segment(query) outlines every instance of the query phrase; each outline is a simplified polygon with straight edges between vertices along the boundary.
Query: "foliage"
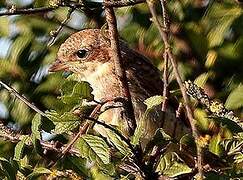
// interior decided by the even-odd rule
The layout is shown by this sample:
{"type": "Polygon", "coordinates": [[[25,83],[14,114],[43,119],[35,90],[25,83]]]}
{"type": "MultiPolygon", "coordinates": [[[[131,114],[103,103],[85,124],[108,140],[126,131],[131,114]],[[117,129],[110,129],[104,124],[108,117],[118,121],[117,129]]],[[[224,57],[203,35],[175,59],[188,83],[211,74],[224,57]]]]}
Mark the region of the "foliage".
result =
{"type": "MultiPolygon", "coordinates": [[[[242,24],[243,16],[242,5],[236,1],[202,1],[196,0],[168,1],[168,8],[171,24],[172,39],[170,39],[171,47],[178,61],[180,72],[184,80],[192,79],[189,84],[190,95],[200,137],[196,140],[189,134],[185,135],[178,142],[159,128],[153,138],[143,150],[140,146],[140,140],[143,132],[144,122],[149,112],[161,104],[165,99],[161,96],[154,96],[144,101],[147,109],[130,142],[125,141],[123,134],[117,127],[103,127],[106,137],[90,128],[87,134],[82,135],[74,145],[79,154],[67,154],[63,158],[57,151],[44,150],[40,143],[53,141],[58,142],[54,147],[58,148],[67,143],[84,123],[94,108],[93,101],[92,89],[87,82],[79,82],[71,75],[63,73],[56,73],[48,74],[48,65],[54,61],[58,49],[63,41],[72,33],[84,28],[96,27],[100,28],[105,22],[100,3],[92,3],[87,0],[88,5],[96,7],[76,9],[71,18],[58,35],[55,42],[52,46],[47,46],[50,39],[50,32],[56,29],[68,14],[68,7],[58,7],[59,1],[30,1],[12,0],[17,8],[35,8],[51,6],[56,9],[49,12],[28,15],[0,16],[0,44],[2,49],[0,53],[0,79],[15,89],[45,113],[46,117],[41,117],[21,101],[13,96],[0,85],[0,118],[13,132],[5,133],[1,125],[0,137],[10,136],[15,132],[20,132],[19,141],[6,139],[0,141],[0,179],[18,179],[25,177],[29,179],[43,178],[96,179],[126,179],[139,178],[146,176],[152,178],[162,176],[177,178],[196,177],[195,163],[196,151],[195,145],[199,144],[203,149],[205,158],[205,179],[231,179],[243,177],[243,137],[242,132],[243,98],[243,60],[243,36],[242,24]]],[[[161,70],[164,62],[162,56],[163,43],[159,38],[159,33],[155,26],[150,20],[150,14],[145,3],[137,5],[116,9],[116,13],[120,35],[132,47],[151,59],[153,64],[161,70]]],[[[181,93],[177,93],[178,86],[170,66],[169,87],[172,97],[182,103],[181,93]]],[[[0,10],[4,11],[11,6],[9,1],[0,1],[0,10]]],[[[91,126],[98,124],[88,120],[91,126]]],[[[74,3],[69,0],[66,3],[74,3]]],[[[158,5],[159,15],[161,11],[158,5]]]]}

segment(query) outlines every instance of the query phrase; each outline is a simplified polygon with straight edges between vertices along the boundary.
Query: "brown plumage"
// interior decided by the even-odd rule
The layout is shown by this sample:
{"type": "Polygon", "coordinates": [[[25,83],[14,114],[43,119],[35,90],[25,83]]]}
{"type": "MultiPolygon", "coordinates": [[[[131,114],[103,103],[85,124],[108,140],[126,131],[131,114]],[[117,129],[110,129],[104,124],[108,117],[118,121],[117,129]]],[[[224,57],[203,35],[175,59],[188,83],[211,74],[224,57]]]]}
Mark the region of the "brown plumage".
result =
{"type": "MultiPolygon", "coordinates": [[[[50,67],[50,71],[60,71],[58,70],[71,71],[77,75],[79,81],[88,81],[93,89],[93,93],[96,100],[109,99],[120,96],[119,85],[115,74],[113,61],[110,56],[112,50],[109,43],[99,29],[86,29],[71,35],[61,46],[58,52],[56,62],[50,67]]],[[[160,73],[150,62],[147,58],[135,51],[129,48],[125,43],[121,41],[120,46],[123,63],[124,63],[130,91],[135,112],[136,121],[141,120],[146,108],[143,101],[148,98],[155,95],[162,95],[163,83],[160,77],[160,73]]],[[[186,127],[177,120],[175,116],[175,109],[169,106],[165,116],[165,121],[162,123],[162,113],[159,108],[155,111],[150,113],[146,119],[144,128],[143,141],[147,142],[154,134],[157,128],[162,127],[170,135],[178,137],[188,131],[188,128],[186,127]]],[[[116,125],[125,132],[126,130],[125,124],[121,116],[121,108],[117,108],[113,109],[109,109],[98,117],[103,120],[108,124],[116,125]]],[[[96,125],[95,129],[105,136],[106,133],[103,127],[96,125]]]]}

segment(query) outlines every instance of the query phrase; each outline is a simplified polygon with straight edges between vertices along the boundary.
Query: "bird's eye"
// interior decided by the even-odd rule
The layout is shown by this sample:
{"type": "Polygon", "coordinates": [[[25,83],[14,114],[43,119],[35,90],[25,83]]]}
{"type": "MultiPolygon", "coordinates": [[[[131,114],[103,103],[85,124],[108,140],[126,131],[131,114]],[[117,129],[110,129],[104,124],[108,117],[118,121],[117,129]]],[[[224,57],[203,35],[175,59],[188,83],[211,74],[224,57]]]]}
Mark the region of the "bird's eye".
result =
{"type": "Polygon", "coordinates": [[[77,51],[77,55],[79,58],[83,58],[87,56],[88,52],[87,50],[83,49],[77,51]]]}

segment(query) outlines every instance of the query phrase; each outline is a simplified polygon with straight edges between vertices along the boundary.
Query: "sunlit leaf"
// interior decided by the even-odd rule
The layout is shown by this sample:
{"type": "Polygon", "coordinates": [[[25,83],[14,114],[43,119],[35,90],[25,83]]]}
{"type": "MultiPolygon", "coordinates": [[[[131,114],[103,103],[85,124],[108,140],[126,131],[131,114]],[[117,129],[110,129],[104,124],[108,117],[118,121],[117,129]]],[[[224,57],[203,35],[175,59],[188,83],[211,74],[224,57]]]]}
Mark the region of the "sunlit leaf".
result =
{"type": "Polygon", "coordinates": [[[103,128],[103,130],[101,130],[106,132],[107,140],[118,149],[119,152],[125,156],[128,156],[132,154],[131,149],[129,149],[128,145],[122,140],[121,139],[116,133],[106,128],[103,128]]]}
{"type": "Polygon", "coordinates": [[[58,134],[67,133],[76,128],[77,128],[80,123],[79,121],[72,121],[68,122],[58,122],[54,123],[55,125],[54,131],[53,129],[52,131],[53,133],[58,134]]]}
{"type": "Polygon", "coordinates": [[[192,172],[192,169],[187,166],[179,157],[177,154],[172,152],[173,153],[168,153],[162,157],[161,157],[158,165],[156,169],[156,172],[158,172],[163,175],[171,177],[176,177],[176,176],[192,172]]]}
{"type": "Polygon", "coordinates": [[[28,175],[28,179],[33,180],[35,179],[39,176],[47,174],[50,174],[52,172],[48,169],[43,167],[37,167],[37,169],[36,167],[30,175],[28,175]]]}
{"type": "Polygon", "coordinates": [[[15,147],[14,160],[19,161],[20,161],[21,157],[22,159],[24,149],[26,144],[27,143],[31,141],[30,137],[27,135],[22,135],[21,137],[21,141],[18,142],[15,147]]]}
{"type": "Polygon", "coordinates": [[[147,109],[151,109],[159,105],[164,101],[164,97],[162,96],[157,95],[152,97],[151,97],[145,100],[144,103],[147,107],[147,109]]]}
{"type": "Polygon", "coordinates": [[[40,114],[36,114],[33,119],[32,121],[32,125],[31,128],[33,136],[37,139],[41,139],[40,129],[41,121],[41,116],[40,114]]]}
{"type": "Polygon", "coordinates": [[[104,164],[109,164],[110,162],[110,158],[109,147],[105,141],[101,138],[97,136],[91,135],[86,134],[86,135],[81,136],[75,145],[76,148],[78,148],[80,153],[82,157],[89,159],[90,161],[94,161],[101,165],[104,164]]]}
{"type": "Polygon", "coordinates": [[[230,28],[230,27],[234,21],[234,20],[240,16],[242,12],[241,8],[236,6],[232,7],[228,7],[222,3],[221,4],[215,3],[210,9],[206,17],[207,18],[212,18],[214,21],[214,25],[210,30],[207,36],[208,38],[210,47],[212,47],[220,45],[223,41],[226,35],[230,28]]]}
{"type": "Polygon", "coordinates": [[[222,155],[223,151],[222,150],[222,144],[221,146],[222,136],[221,138],[220,134],[217,135],[213,137],[212,138],[209,144],[209,151],[219,156],[222,155]]]}
{"type": "Polygon", "coordinates": [[[243,107],[243,85],[241,85],[239,86],[231,92],[231,93],[228,97],[226,101],[225,106],[228,109],[236,109],[242,107],[243,107]]]}

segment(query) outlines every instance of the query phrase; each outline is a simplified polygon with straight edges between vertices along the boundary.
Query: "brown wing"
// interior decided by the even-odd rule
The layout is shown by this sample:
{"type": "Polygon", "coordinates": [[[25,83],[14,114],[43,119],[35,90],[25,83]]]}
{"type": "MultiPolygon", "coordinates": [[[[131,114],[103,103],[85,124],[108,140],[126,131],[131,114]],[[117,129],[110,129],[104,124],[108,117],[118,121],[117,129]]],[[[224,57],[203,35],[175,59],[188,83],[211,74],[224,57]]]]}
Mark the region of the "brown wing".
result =
{"type": "Polygon", "coordinates": [[[134,87],[130,90],[133,91],[140,91],[136,93],[143,93],[146,98],[156,95],[158,95],[162,94],[163,85],[163,81],[160,79],[161,75],[158,69],[152,65],[152,63],[144,56],[136,51],[129,48],[124,44],[122,42],[121,49],[122,56],[125,61],[127,76],[127,77],[131,87],[132,86],[134,87]]]}

